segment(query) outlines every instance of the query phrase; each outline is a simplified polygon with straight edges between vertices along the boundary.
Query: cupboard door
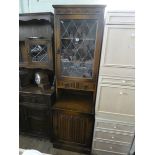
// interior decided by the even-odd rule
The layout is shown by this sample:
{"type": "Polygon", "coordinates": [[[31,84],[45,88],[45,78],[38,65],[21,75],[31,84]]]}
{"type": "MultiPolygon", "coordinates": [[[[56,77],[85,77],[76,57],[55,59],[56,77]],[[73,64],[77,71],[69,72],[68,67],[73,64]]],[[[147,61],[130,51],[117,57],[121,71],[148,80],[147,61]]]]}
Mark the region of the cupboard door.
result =
{"type": "Polygon", "coordinates": [[[134,106],[134,96],[135,96],[134,92],[134,88],[132,87],[128,87],[112,85],[99,85],[98,93],[97,104],[97,112],[104,113],[108,113],[124,115],[130,116],[134,116],[134,111],[135,113],[134,106]]]}
{"type": "Polygon", "coordinates": [[[66,112],[62,112],[58,110],[53,110],[52,114],[53,116],[52,121],[54,140],[55,138],[56,142],[67,142],[76,144],[80,145],[89,146],[91,145],[92,134],[93,130],[93,117],[92,117],[88,115],[82,116],[77,113],[66,112]]]}
{"type": "Polygon", "coordinates": [[[56,37],[56,51],[57,65],[56,63],[58,77],[59,79],[64,78],[62,79],[69,78],[82,78],[90,80],[94,79],[98,71],[100,46],[101,45],[102,29],[98,29],[99,26],[101,26],[101,22],[99,20],[99,16],[95,15],[83,15],[77,16],[79,15],[73,15],[67,16],[63,15],[59,16],[57,15],[56,23],[57,25],[55,33],[57,34],[56,37]]]}
{"type": "Polygon", "coordinates": [[[127,77],[133,77],[134,75],[133,70],[135,67],[135,30],[133,25],[106,25],[104,39],[102,53],[101,64],[101,68],[100,75],[114,76],[122,77],[126,76],[127,77]]]}
{"type": "Polygon", "coordinates": [[[42,39],[37,39],[33,38],[31,39],[27,39],[26,43],[28,58],[27,57],[28,61],[28,62],[30,66],[37,67],[37,68],[39,67],[43,68],[41,67],[53,68],[52,61],[52,51],[50,43],[50,40],[42,39]]]}
{"type": "Polygon", "coordinates": [[[48,109],[46,108],[40,108],[34,107],[36,108],[28,107],[27,108],[27,116],[28,130],[29,130],[28,132],[38,135],[42,135],[47,136],[49,135],[49,116],[48,109]]]}
{"type": "Polygon", "coordinates": [[[106,20],[106,24],[120,24],[127,25],[131,25],[135,24],[135,12],[108,12],[107,15],[106,20]]]}
{"type": "Polygon", "coordinates": [[[130,67],[134,67],[134,48],[135,37],[134,39],[135,33],[134,26],[129,26],[123,25],[125,26],[119,25],[106,25],[106,34],[107,36],[106,41],[105,45],[106,44],[105,50],[104,57],[102,64],[104,66],[117,66],[121,67],[125,66],[130,67]]]}
{"type": "Polygon", "coordinates": [[[23,132],[28,130],[27,121],[27,117],[26,108],[24,106],[20,105],[19,108],[19,128],[22,133],[23,130],[23,132]]]}

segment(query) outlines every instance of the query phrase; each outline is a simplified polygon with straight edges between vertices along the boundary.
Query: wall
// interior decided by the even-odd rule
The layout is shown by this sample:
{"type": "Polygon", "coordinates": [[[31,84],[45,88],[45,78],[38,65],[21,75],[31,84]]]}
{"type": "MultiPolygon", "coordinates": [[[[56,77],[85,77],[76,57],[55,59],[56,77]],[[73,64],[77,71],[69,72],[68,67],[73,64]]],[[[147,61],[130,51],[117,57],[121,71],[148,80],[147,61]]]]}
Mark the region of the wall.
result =
{"type": "Polygon", "coordinates": [[[52,5],[61,4],[61,5],[68,4],[83,4],[90,5],[92,4],[107,5],[106,10],[133,10],[135,9],[134,4],[134,0],[19,0],[19,11],[20,13],[37,12],[52,12],[54,11],[52,5]]]}

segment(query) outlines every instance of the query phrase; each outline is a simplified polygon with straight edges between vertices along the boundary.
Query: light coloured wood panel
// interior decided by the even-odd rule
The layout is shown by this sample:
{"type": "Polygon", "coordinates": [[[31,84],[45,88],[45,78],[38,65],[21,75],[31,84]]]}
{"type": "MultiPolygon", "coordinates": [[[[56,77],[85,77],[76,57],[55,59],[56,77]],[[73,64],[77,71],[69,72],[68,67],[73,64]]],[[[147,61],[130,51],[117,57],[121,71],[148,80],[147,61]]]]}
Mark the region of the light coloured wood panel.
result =
{"type": "Polygon", "coordinates": [[[135,117],[133,116],[122,115],[118,115],[110,113],[96,113],[96,120],[100,119],[101,120],[105,119],[103,120],[109,120],[119,122],[125,123],[123,122],[128,123],[130,124],[133,125],[135,124],[135,117]]]}
{"type": "Polygon", "coordinates": [[[130,144],[126,144],[118,143],[114,142],[104,141],[95,140],[93,143],[93,147],[97,149],[108,151],[120,153],[128,153],[130,148],[130,144]]]}
{"type": "Polygon", "coordinates": [[[100,66],[99,75],[108,76],[119,78],[135,78],[135,69],[131,68],[124,68],[126,67],[119,68],[112,66],[114,67],[110,66],[100,66]]]}
{"type": "Polygon", "coordinates": [[[107,15],[106,20],[106,24],[135,24],[135,12],[131,11],[133,12],[108,12],[107,15]]]}
{"type": "Polygon", "coordinates": [[[102,52],[102,57],[101,66],[121,67],[127,67],[134,68],[134,60],[135,52],[134,54],[135,38],[134,26],[130,25],[106,25],[105,28],[105,33],[102,52]]]}
{"type": "Polygon", "coordinates": [[[127,153],[123,154],[125,153],[117,153],[109,151],[106,151],[94,149],[92,152],[93,152],[93,155],[127,155],[127,153]]]}
{"type": "Polygon", "coordinates": [[[134,88],[135,84],[135,80],[130,78],[119,78],[104,76],[99,76],[99,84],[111,84],[120,85],[129,86],[133,86],[134,88]]]}
{"type": "Polygon", "coordinates": [[[96,120],[95,124],[95,128],[98,129],[106,129],[110,130],[117,131],[125,132],[134,133],[134,126],[133,124],[118,122],[113,121],[103,120],[96,119],[95,122],[96,120]]]}
{"type": "Polygon", "coordinates": [[[131,134],[120,132],[106,130],[96,129],[94,134],[94,138],[97,139],[104,139],[108,140],[122,142],[131,144],[130,143],[132,142],[134,135],[135,134],[131,134]]]}
{"type": "Polygon", "coordinates": [[[134,102],[134,98],[135,94],[134,89],[133,87],[128,87],[116,85],[105,85],[107,84],[103,85],[104,84],[100,85],[99,84],[98,88],[96,104],[96,112],[103,113],[110,113],[118,115],[123,115],[134,116],[135,111],[134,109],[135,107],[134,102]]]}

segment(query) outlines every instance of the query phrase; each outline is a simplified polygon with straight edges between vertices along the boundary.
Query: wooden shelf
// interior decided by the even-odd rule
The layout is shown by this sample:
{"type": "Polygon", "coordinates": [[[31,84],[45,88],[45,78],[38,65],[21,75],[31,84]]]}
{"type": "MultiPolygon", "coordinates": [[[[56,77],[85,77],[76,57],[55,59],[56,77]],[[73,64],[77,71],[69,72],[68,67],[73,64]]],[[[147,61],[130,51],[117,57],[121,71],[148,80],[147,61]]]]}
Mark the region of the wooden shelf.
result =
{"type": "Polygon", "coordinates": [[[23,63],[20,63],[19,66],[19,68],[23,68],[32,69],[37,69],[37,68],[44,69],[53,70],[52,67],[45,65],[35,67],[37,66],[36,65],[32,65],[23,63]]]}
{"type": "Polygon", "coordinates": [[[68,93],[64,94],[59,98],[57,99],[55,104],[53,105],[53,109],[57,109],[66,110],[74,111],[84,113],[93,113],[94,108],[93,110],[93,108],[92,97],[88,95],[82,95],[76,94],[78,95],[74,94],[66,94],[68,93]]]}
{"type": "MultiPolygon", "coordinates": [[[[79,40],[86,40],[91,41],[95,41],[95,39],[91,38],[79,38],[79,40]]],[[[67,40],[75,40],[76,36],[75,38],[71,38],[65,37],[66,38],[62,38],[60,39],[67,40]]]]}
{"type": "Polygon", "coordinates": [[[33,85],[29,85],[31,86],[24,87],[19,90],[19,92],[20,92],[24,93],[22,92],[26,93],[39,94],[52,95],[50,94],[54,93],[54,89],[48,89],[44,91],[40,90],[42,89],[38,87],[33,85]]]}

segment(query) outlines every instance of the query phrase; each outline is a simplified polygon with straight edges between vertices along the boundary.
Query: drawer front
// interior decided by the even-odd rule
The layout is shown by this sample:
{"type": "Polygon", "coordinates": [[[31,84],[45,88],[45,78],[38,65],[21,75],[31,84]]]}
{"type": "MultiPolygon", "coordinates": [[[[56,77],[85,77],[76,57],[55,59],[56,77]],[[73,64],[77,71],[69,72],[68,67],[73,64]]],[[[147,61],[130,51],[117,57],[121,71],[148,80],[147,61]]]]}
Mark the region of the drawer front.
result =
{"type": "Polygon", "coordinates": [[[135,116],[131,117],[130,117],[126,115],[119,115],[108,113],[96,113],[96,119],[99,120],[104,120],[102,119],[107,120],[113,121],[116,122],[114,121],[119,122],[123,122],[133,125],[135,124],[135,116]]]}
{"type": "Polygon", "coordinates": [[[117,153],[109,151],[97,150],[93,150],[93,155],[127,155],[127,153],[117,153]]]}
{"type": "Polygon", "coordinates": [[[98,88],[96,104],[96,112],[103,113],[109,113],[117,115],[125,115],[131,117],[135,115],[135,103],[134,105],[135,99],[135,95],[134,88],[132,87],[127,87],[116,85],[110,85],[107,84],[103,85],[99,85],[98,88]]]}
{"type": "Polygon", "coordinates": [[[48,99],[48,98],[42,95],[40,95],[34,94],[36,95],[32,94],[20,94],[19,98],[20,102],[36,103],[43,104],[47,104],[49,100],[48,99]]]}
{"type": "Polygon", "coordinates": [[[113,143],[106,141],[96,141],[95,139],[94,144],[94,146],[92,146],[96,149],[98,149],[108,151],[122,153],[128,153],[130,148],[130,145],[128,144],[124,145],[126,144],[117,143],[113,143]]]}
{"type": "Polygon", "coordinates": [[[134,79],[129,79],[125,78],[121,79],[123,78],[112,78],[104,76],[100,76],[99,79],[99,84],[113,84],[118,85],[131,86],[135,86],[135,82],[134,79]]]}
{"type": "Polygon", "coordinates": [[[104,129],[108,129],[112,130],[121,131],[127,132],[134,133],[134,125],[132,125],[124,124],[116,122],[104,121],[96,120],[96,128],[104,129]]]}
{"type": "Polygon", "coordinates": [[[134,135],[135,134],[129,134],[116,132],[103,130],[96,130],[94,134],[94,137],[97,139],[105,139],[109,140],[122,142],[131,143],[133,139],[134,135]]]}
{"type": "Polygon", "coordinates": [[[133,12],[109,12],[107,13],[106,24],[135,24],[135,13],[133,12]]]}
{"type": "Polygon", "coordinates": [[[111,66],[109,67],[105,66],[101,66],[100,68],[99,75],[102,76],[107,76],[117,78],[130,78],[134,79],[135,77],[135,69],[131,68],[123,68],[123,67],[121,68],[117,67],[119,68],[115,67],[111,67],[111,66]]]}
{"type": "Polygon", "coordinates": [[[88,91],[92,90],[92,91],[96,89],[96,84],[94,83],[82,82],[68,81],[58,81],[57,84],[58,88],[73,89],[83,90],[87,91],[88,89],[88,91]]]}
{"type": "Polygon", "coordinates": [[[119,68],[123,68],[121,67],[130,68],[134,68],[135,64],[134,59],[135,61],[135,30],[134,26],[122,25],[106,25],[105,30],[104,43],[103,41],[104,47],[102,50],[101,66],[119,68]]]}

